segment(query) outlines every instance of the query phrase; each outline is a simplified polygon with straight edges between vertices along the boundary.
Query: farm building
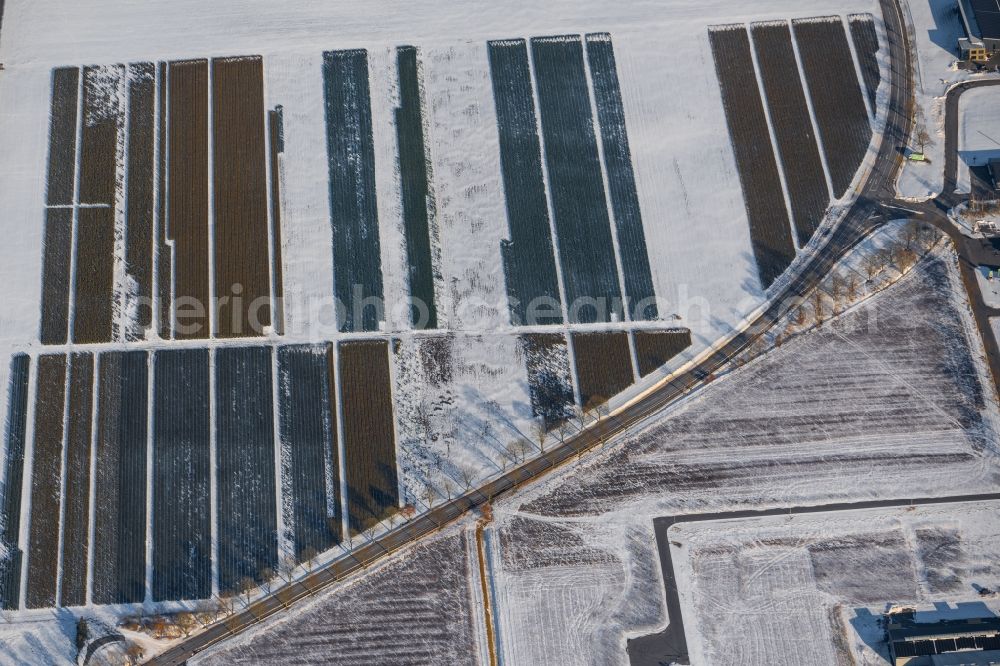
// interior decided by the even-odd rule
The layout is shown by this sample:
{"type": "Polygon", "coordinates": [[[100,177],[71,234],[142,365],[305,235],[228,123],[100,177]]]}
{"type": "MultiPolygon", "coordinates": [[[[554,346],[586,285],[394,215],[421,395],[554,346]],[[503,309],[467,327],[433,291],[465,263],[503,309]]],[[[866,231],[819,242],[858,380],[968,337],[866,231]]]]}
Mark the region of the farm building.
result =
{"type": "Polygon", "coordinates": [[[886,637],[893,666],[1000,666],[1000,617],[993,616],[956,620],[942,620],[935,622],[916,622],[914,610],[886,615],[886,637]]]}
{"type": "Polygon", "coordinates": [[[1000,50],[1000,0],[958,0],[958,6],[965,30],[966,36],[959,39],[959,49],[963,59],[978,62],[986,62],[992,55],[1000,50]]]}

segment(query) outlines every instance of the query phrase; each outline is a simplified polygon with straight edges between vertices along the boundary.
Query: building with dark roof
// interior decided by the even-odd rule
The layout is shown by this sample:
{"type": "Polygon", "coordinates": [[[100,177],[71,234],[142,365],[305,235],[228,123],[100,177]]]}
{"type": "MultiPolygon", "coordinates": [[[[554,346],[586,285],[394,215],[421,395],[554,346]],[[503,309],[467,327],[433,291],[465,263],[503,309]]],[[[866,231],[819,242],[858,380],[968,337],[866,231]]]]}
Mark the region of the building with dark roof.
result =
{"type": "Polygon", "coordinates": [[[985,62],[995,53],[1000,52],[1000,0],[958,0],[958,5],[967,37],[959,38],[959,46],[963,59],[972,60],[978,62],[985,62]]]}
{"type": "Polygon", "coordinates": [[[942,620],[934,622],[916,622],[912,610],[886,615],[886,637],[893,666],[1000,666],[1000,617],[993,616],[958,620],[942,620]]]}

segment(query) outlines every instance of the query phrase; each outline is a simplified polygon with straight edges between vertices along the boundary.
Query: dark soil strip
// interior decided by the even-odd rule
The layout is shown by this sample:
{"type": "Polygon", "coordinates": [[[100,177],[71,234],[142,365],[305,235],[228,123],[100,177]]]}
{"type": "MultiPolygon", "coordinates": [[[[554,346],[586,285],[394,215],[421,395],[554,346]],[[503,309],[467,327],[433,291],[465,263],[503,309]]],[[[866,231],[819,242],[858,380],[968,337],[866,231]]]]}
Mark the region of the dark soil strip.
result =
{"type": "Polygon", "coordinates": [[[168,111],[169,117],[168,146],[169,154],[168,175],[169,237],[175,242],[175,324],[174,337],[178,339],[204,339],[210,336],[208,312],[210,305],[208,229],[208,63],[204,60],[169,63],[169,90],[168,111]]]}
{"type": "Polygon", "coordinates": [[[634,336],[639,374],[644,377],[666,364],[674,357],[692,345],[691,332],[685,329],[663,331],[635,331],[634,336]]]}
{"type": "Polygon", "coordinates": [[[531,42],[546,159],[559,247],[559,253],[570,321],[576,323],[622,320],[620,288],[587,83],[584,67],[582,42],[578,36],[534,38],[531,42]]]}
{"type": "Polygon", "coordinates": [[[620,257],[624,276],[627,304],[632,320],[655,320],[658,313],[636,185],[621,93],[611,36],[606,32],[586,35],[588,57],[602,139],[609,192],[614,213],[620,257]]]}
{"type": "Polygon", "coordinates": [[[33,457],[26,602],[28,608],[54,607],[56,603],[56,584],[57,574],[62,454],[63,418],[67,357],[63,355],[43,355],[38,358],[38,372],[35,402],[33,457]]]}
{"type": "Polygon", "coordinates": [[[107,342],[112,340],[114,293],[114,253],[115,233],[113,208],[83,208],[78,210],[76,284],[73,335],[74,342],[80,344],[107,342]]]}
{"type": "Polygon", "coordinates": [[[209,477],[210,469],[209,353],[202,349],[157,351],[154,358],[154,394],[153,457],[152,592],[154,600],[204,599],[211,595],[211,539],[209,477]]]}
{"type": "Polygon", "coordinates": [[[551,428],[571,417],[574,397],[566,337],[561,334],[524,334],[519,339],[528,375],[530,398],[533,416],[544,420],[546,426],[551,428]]]}
{"type": "Polygon", "coordinates": [[[404,226],[407,251],[411,305],[411,323],[417,329],[436,329],[438,324],[434,290],[434,279],[428,211],[429,200],[428,170],[429,160],[426,152],[420,94],[421,84],[419,77],[416,46],[403,46],[396,49],[399,85],[400,107],[395,110],[404,226]]]}
{"type": "Polygon", "coordinates": [[[73,210],[69,208],[46,209],[43,269],[40,339],[43,345],[66,344],[68,333],[69,294],[73,215],[73,210]]]}
{"type": "Polygon", "coordinates": [[[387,343],[383,341],[341,342],[339,349],[341,396],[344,424],[346,478],[347,482],[349,523],[352,534],[362,532],[398,510],[399,498],[395,445],[392,397],[387,343]]]}
{"type": "Polygon", "coordinates": [[[877,91],[881,77],[878,59],[879,43],[874,21],[871,15],[852,15],[848,17],[852,36],[861,69],[862,75],[873,112],[877,109],[877,91]]]}
{"type": "Polygon", "coordinates": [[[582,407],[601,404],[630,386],[633,382],[632,362],[627,333],[623,332],[613,333],[581,333],[573,334],[574,355],[581,402],[582,407]]]}
{"type": "Polygon", "coordinates": [[[272,578],[278,567],[277,537],[271,347],[227,348],[216,351],[216,394],[219,569],[219,588],[239,592],[242,580],[249,579],[259,582],[272,578]]]}
{"type": "Polygon", "coordinates": [[[752,62],[749,38],[743,25],[709,30],[719,82],[733,149],[744,195],[753,250],[762,284],[766,289],[790,265],[795,256],[795,251],[776,160],[772,149],[769,132],[752,62]]]}
{"type": "Polygon", "coordinates": [[[381,304],[383,289],[376,197],[373,135],[368,74],[367,52],[362,49],[324,52],[324,78],[333,244],[334,289],[339,312],[337,321],[342,332],[375,331],[384,316],[383,308],[370,305],[362,310],[364,299],[377,299],[381,304]]]}
{"type": "Polygon", "coordinates": [[[104,67],[85,67],[83,90],[84,100],[81,144],[80,203],[114,205],[117,170],[116,162],[118,133],[123,120],[123,112],[118,103],[118,87],[124,72],[120,66],[104,67]]]}
{"type": "Polygon", "coordinates": [[[17,610],[19,601],[22,552],[19,538],[27,416],[30,361],[28,355],[18,354],[12,358],[8,388],[8,400],[6,427],[6,441],[2,498],[0,522],[0,542],[8,551],[7,557],[0,561],[0,608],[7,610],[17,610]]]}
{"type": "Polygon", "coordinates": [[[818,21],[794,21],[793,26],[805,75],[834,188],[834,194],[838,199],[845,194],[864,158],[872,136],[872,130],[844,27],[839,18],[818,21]]]}
{"type": "Polygon", "coordinates": [[[341,541],[340,493],[337,437],[329,357],[329,349],[326,345],[318,346],[301,345],[279,348],[278,355],[280,436],[290,480],[291,523],[296,559],[302,561],[304,551],[323,552],[341,541]],[[332,506],[328,505],[326,477],[329,473],[334,480],[332,506]],[[329,457],[332,469],[326,468],[329,457]]]}
{"type": "Polygon", "coordinates": [[[796,231],[800,246],[805,246],[822,221],[826,211],[829,194],[818,148],[792,45],[790,29],[786,23],[752,26],[753,37],[765,93],[777,141],[778,149],[788,189],[796,231]]]}
{"type": "Polygon", "coordinates": [[[169,204],[167,200],[168,190],[167,186],[168,156],[169,151],[167,111],[168,83],[169,75],[166,63],[160,63],[158,87],[159,91],[158,156],[158,168],[159,172],[158,185],[159,196],[157,213],[158,219],[157,250],[156,258],[157,266],[157,288],[159,303],[158,314],[158,333],[162,339],[170,339],[172,335],[172,271],[171,262],[172,252],[166,241],[169,237],[167,210],[169,204]]]}
{"type": "Polygon", "coordinates": [[[131,340],[142,339],[144,330],[152,324],[152,277],[154,209],[155,66],[152,62],[129,65],[129,130],[127,156],[128,164],[127,199],[126,270],[135,281],[136,289],[135,297],[139,299],[138,322],[137,330],[126,332],[126,339],[131,340]]]}
{"type": "Polygon", "coordinates": [[[76,166],[76,148],[79,82],[80,70],[74,67],[54,69],[52,75],[52,95],[49,137],[47,204],[52,205],[69,205],[73,203],[76,166]]]}
{"type": "Polygon", "coordinates": [[[261,336],[264,327],[271,325],[269,234],[268,223],[264,109],[262,59],[258,57],[216,59],[212,60],[213,114],[214,230],[215,294],[219,299],[217,336],[224,338],[261,336]]]}
{"type": "Polygon", "coordinates": [[[146,351],[103,353],[100,358],[96,459],[95,530],[93,582],[93,601],[98,604],[138,603],[143,601],[145,594],[146,495],[147,395],[148,368],[146,351]]]}
{"type": "Polygon", "coordinates": [[[276,333],[281,336],[284,331],[284,309],[281,216],[281,173],[279,155],[284,152],[283,127],[283,110],[281,106],[277,106],[275,110],[269,111],[270,153],[271,167],[271,200],[274,285],[274,301],[273,326],[276,333]]]}
{"type": "Polygon", "coordinates": [[[61,597],[59,603],[61,607],[81,606],[86,603],[88,548],[89,544],[89,488],[91,451],[94,357],[88,353],[75,353],[71,356],[70,369],[69,418],[67,428],[66,480],[64,502],[62,580],[61,597]]]}
{"type": "Polygon", "coordinates": [[[510,239],[502,242],[501,248],[512,324],[517,325],[526,323],[539,325],[563,323],[549,214],[542,171],[540,146],[526,43],[519,39],[489,42],[488,46],[494,101],[497,115],[500,153],[510,239]],[[541,317],[529,317],[529,303],[549,303],[548,311],[541,317]]]}

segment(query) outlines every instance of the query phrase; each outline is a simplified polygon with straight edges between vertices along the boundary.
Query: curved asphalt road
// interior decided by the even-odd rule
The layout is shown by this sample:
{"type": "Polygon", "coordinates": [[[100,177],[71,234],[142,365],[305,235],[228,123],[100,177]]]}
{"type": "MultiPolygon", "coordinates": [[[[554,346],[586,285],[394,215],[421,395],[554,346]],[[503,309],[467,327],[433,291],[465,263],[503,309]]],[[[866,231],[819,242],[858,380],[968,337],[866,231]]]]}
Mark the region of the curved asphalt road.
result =
{"type": "Polygon", "coordinates": [[[912,68],[907,36],[898,0],[880,0],[890,47],[890,100],[886,126],[879,152],[854,205],[835,228],[824,233],[819,249],[803,261],[795,275],[784,279],[764,311],[695,366],[663,383],[627,406],[543,454],[483,486],[415,518],[289,586],[280,594],[271,594],[226,620],[211,626],[146,663],[173,666],[283,610],[289,606],[365,568],[385,556],[452,523],[471,509],[490,503],[497,496],[507,493],[636,425],[708,381],[713,373],[718,372],[805,298],[843,256],[883,221],[878,202],[893,199],[896,176],[903,160],[899,147],[906,144],[912,127],[912,68]]]}

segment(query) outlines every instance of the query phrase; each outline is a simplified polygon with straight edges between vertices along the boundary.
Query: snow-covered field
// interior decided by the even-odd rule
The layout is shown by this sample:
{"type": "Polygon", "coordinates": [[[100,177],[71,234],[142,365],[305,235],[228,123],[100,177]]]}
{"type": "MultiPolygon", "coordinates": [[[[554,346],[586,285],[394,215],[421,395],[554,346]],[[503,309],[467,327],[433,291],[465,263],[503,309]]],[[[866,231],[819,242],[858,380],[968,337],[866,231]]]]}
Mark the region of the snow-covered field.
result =
{"type": "Polygon", "coordinates": [[[996,112],[1000,99],[1000,88],[986,87],[970,90],[963,94],[959,103],[960,117],[959,140],[958,146],[960,163],[958,186],[959,191],[967,193],[971,188],[969,166],[985,166],[990,159],[1000,158],[1000,115],[996,112]]]}
{"type": "MultiPolygon", "coordinates": [[[[888,290],[724,377],[610,449],[569,468],[496,506],[491,555],[495,571],[500,640],[508,663],[527,663],[550,650],[558,656],[575,645],[580,663],[626,663],[625,640],[659,631],[668,623],[662,595],[649,595],[650,580],[661,586],[658,568],[649,566],[656,548],[651,521],[658,516],[919,495],[936,496],[998,490],[1000,414],[982,363],[982,349],[966,305],[953,253],[940,249],[888,290]],[[532,585],[545,587],[546,595],[530,596],[532,585]]],[[[760,655],[781,655],[795,637],[817,635],[816,663],[839,663],[833,629],[841,620],[815,603],[822,592],[805,590],[779,608],[782,617],[796,613],[787,632],[763,631],[739,638],[728,607],[703,603],[718,619],[706,625],[693,617],[685,626],[693,654],[719,654],[717,639],[729,645],[727,655],[691,663],[773,663],[760,655]],[[731,654],[750,658],[730,662],[731,654]]],[[[791,553],[748,583],[746,609],[765,615],[771,603],[767,595],[806,571],[809,553],[791,553]]],[[[830,570],[831,586],[842,586],[845,574],[830,570]]],[[[748,556],[751,567],[767,561],[748,556]]],[[[708,573],[704,595],[713,593],[708,573]]]]}
{"type": "Polygon", "coordinates": [[[891,604],[911,604],[923,607],[932,603],[950,605],[956,616],[962,608],[995,613],[1000,601],[980,598],[978,587],[994,589],[1000,577],[1000,513],[996,502],[984,502],[683,524],[668,530],[686,620],[697,627],[702,639],[692,644],[692,664],[767,664],[791,666],[804,663],[834,666],[847,663],[877,666],[889,659],[875,620],[891,604]]]}

